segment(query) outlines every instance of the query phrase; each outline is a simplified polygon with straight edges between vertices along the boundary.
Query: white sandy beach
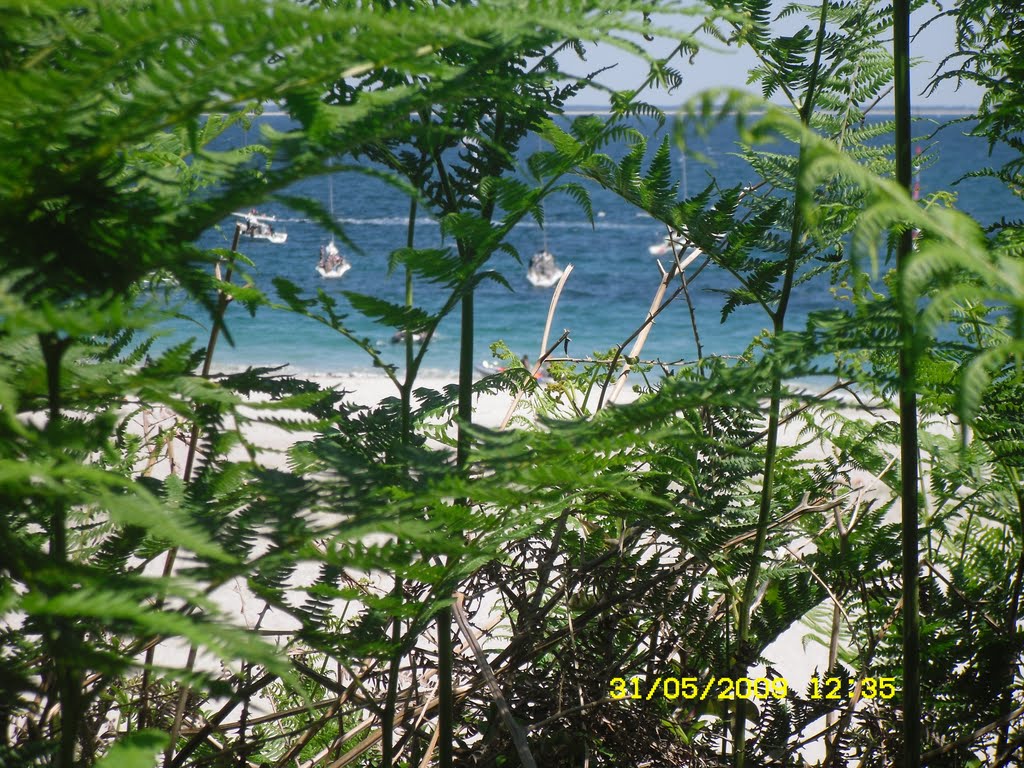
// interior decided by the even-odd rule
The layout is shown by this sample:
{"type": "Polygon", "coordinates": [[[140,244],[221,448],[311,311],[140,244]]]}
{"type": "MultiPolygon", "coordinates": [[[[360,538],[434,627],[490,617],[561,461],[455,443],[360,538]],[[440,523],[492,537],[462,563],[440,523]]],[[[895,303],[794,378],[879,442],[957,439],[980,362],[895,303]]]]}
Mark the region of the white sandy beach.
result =
{"type": "MultiPolygon", "coordinates": [[[[827,649],[816,643],[807,644],[803,641],[808,629],[797,623],[767,650],[766,656],[774,661],[776,670],[789,681],[790,686],[803,690],[810,676],[827,669],[827,649]]],[[[263,630],[285,632],[295,629],[294,623],[287,615],[276,616],[271,611],[261,618],[263,603],[253,598],[240,580],[218,589],[214,596],[223,611],[240,625],[252,628],[259,625],[263,630]]],[[[364,406],[372,406],[389,397],[397,397],[398,393],[393,383],[383,374],[363,373],[349,375],[327,374],[303,375],[296,373],[297,377],[314,380],[324,387],[332,387],[345,392],[347,402],[364,406]]],[[[269,467],[284,466],[287,449],[296,441],[312,439],[316,432],[286,431],[268,424],[253,423],[246,426],[245,431],[248,439],[259,448],[259,461],[269,467]]],[[[479,424],[497,429],[505,419],[514,398],[507,394],[476,396],[474,419],[479,424]]],[[[418,381],[417,386],[440,391],[453,382],[451,377],[432,375],[418,381]]],[[[165,660],[177,664],[183,664],[188,650],[180,644],[166,648],[165,660]]],[[[310,564],[298,569],[294,576],[296,584],[309,583],[316,578],[316,565],[310,564]]],[[[782,442],[792,445],[799,441],[799,423],[786,426],[782,442]]],[[[824,447],[810,444],[802,451],[805,458],[818,459],[825,457],[824,447]]],[[[620,400],[632,399],[636,396],[628,385],[620,394],[620,400]]],[[[494,617],[476,616],[477,625],[493,623],[494,617]]],[[[752,678],[765,674],[763,667],[750,670],[752,678]]],[[[178,446],[179,462],[186,448],[178,446]]],[[[866,487],[872,478],[863,478],[866,487]]],[[[212,659],[206,659],[201,665],[212,663],[212,659]]]]}

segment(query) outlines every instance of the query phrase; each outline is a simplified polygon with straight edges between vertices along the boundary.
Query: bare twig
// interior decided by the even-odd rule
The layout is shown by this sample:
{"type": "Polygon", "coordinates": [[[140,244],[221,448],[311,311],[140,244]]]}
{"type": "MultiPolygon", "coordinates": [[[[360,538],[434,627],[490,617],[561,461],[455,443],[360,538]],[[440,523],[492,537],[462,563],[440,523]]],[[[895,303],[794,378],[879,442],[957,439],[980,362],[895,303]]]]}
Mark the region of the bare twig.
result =
{"type": "Polygon", "coordinates": [[[835,607],[842,615],[846,620],[848,625],[852,624],[852,620],[839,599],[829,587],[818,575],[813,568],[807,565],[800,554],[796,552],[787,545],[783,547],[799,562],[807,567],[810,574],[828,594],[835,607]]]}
{"type": "MultiPolygon", "coordinates": [[[[681,261],[677,259],[668,271],[658,263],[662,278],[653,298],[646,318],[636,331],[619,346],[607,375],[596,410],[598,411],[603,407],[607,390],[617,362],[626,344],[635,341],[629,355],[630,358],[638,357],[644,345],[651,328],[656,318],[683,290],[682,285],[665,301],[664,296],[670,282],[703,253],[700,248],[694,248],[688,256],[681,261]]],[[[631,366],[628,360],[619,375],[619,379],[614,390],[609,398],[609,402],[613,402],[624,387],[631,366]]]]}
{"type": "Polygon", "coordinates": [[[936,758],[940,757],[974,742],[1005,724],[1010,722],[1024,714],[1024,704],[1006,715],[958,739],[931,750],[922,755],[922,764],[925,764],[936,758]]]}
{"type": "Polygon", "coordinates": [[[943,574],[926,558],[922,558],[921,563],[925,566],[951,590],[955,594],[975,611],[994,629],[998,632],[1005,628],[998,623],[987,614],[978,602],[973,600],[966,595],[951,581],[943,574]]]}
{"type": "Polygon", "coordinates": [[[606,703],[614,702],[618,703],[619,699],[614,699],[610,697],[604,697],[599,699],[574,706],[558,712],[542,720],[530,725],[527,730],[530,731],[539,730],[545,726],[576,713],[584,712],[588,710],[606,703]]]}
{"type": "MultiPolygon", "coordinates": [[[[169,743],[164,755],[164,766],[170,766],[176,744],[180,731],[191,688],[188,684],[183,684],[176,703],[169,743]]],[[[186,665],[186,672],[191,673],[194,667],[197,654],[197,645],[191,644],[189,650],[186,665]]]]}
{"type": "MultiPolygon", "coordinates": [[[[223,290],[219,290],[217,307],[211,328],[201,374],[203,378],[209,378],[213,356],[226,309],[232,298],[223,290]]],[[[144,724],[148,715],[149,670],[152,668],[156,644],[152,644],[146,652],[139,706],[138,722],[140,729],[144,724]]],[[[199,422],[194,422],[192,429],[182,479],[186,484],[190,481],[197,451],[200,428],[199,422]]],[[[187,699],[187,687],[179,698],[169,745],[165,754],[165,766],[170,764],[181,723],[181,709],[187,699]]],[[[179,547],[173,547],[168,550],[161,577],[166,578],[171,577],[179,547]]],[[[237,253],[242,227],[239,222],[235,227],[230,253],[237,253]]],[[[223,282],[230,282],[232,277],[233,264],[229,262],[223,282]]],[[[194,645],[190,650],[189,657],[194,664],[195,650],[194,645]]],[[[220,262],[215,267],[215,276],[220,279],[220,262]]],[[[163,601],[158,599],[154,608],[159,611],[162,607],[163,601]]]]}
{"type": "Polygon", "coordinates": [[[554,291],[550,302],[543,335],[540,347],[540,354],[544,355],[547,346],[553,319],[560,296],[566,282],[573,269],[573,265],[569,263],[563,271],[554,291]]]}
{"type": "Polygon", "coordinates": [[[453,615],[471,647],[480,670],[484,677],[502,719],[509,733],[524,768],[536,768],[536,763],[530,751],[524,729],[515,720],[483,650],[476,639],[463,607],[464,597],[463,593],[455,593],[455,602],[453,606],[453,615]]]}

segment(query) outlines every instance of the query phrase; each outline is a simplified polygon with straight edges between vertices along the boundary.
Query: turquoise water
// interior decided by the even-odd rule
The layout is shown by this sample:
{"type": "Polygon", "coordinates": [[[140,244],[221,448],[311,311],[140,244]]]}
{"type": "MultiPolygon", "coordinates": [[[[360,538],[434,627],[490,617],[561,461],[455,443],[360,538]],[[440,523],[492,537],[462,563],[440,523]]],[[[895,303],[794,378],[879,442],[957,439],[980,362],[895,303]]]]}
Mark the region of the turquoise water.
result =
{"type": "MultiPolygon", "coordinates": [[[[570,198],[556,195],[545,204],[546,233],[530,220],[521,224],[510,237],[523,263],[502,252],[488,265],[505,276],[512,289],[485,281],[477,292],[476,361],[490,358],[489,344],[502,339],[519,355],[537,357],[552,290],[532,287],[525,278],[530,255],[546,243],[561,265],[574,264],[552,325],[552,339],[568,328],[571,335],[569,354],[582,357],[618,345],[642,323],[661,276],[648,249],[666,234],[661,225],[600,188],[590,188],[597,217],[594,227],[570,198]]],[[[261,212],[278,216],[277,229],[288,233],[287,243],[279,245],[244,239],[240,250],[256,264],[251,276],[273,297],[272,278],[283,275],[310,297],[322,289],[345,305],[345,292],[367,293],[400,303],[404,295],[404,275],[387,273],[388,254],[405,243],[409,200],[381,180],[356,172],[333,174],[334,215],[359,250],[341,246],[353,268],[340,280],[323,280],[315,271],[319,249],[328,239],[321,226],[273,201],[260,205],[261,212]]],[[[243,306],[230,306],[227,320],[236,344],[218,347],[217,364],[230,366],[290,363],[296,371],[310,373],[349,373],[372,369],[371,360],[351,342],[313,321],[283,311],[261,310],[251,319],[243,306]]],[[[1003,162],[1003,157],[989,158],[985,141],[965,136],[966,126],[953,126],[924,143],[938,159],[922,174],[922,192],[945,188],[959,191],[959,207],[986,222],[1019,216],[1019,203],[989,180],[971,179],[950,187],[966,171],[1003,162]]],[[[758,308],[741,308],[721,323],[721,291],[735,286],[733,277],[710,266],[694,281],[691,292],[705,353],[737,354],[769,323],[758,308]]],[[[722,187],[756,181],[744,162],[733,154],[736,140],[731,126],[723,126],[697,146],[716,167],[676,155],[676,176],[692,196],[708,183],[713,172],[722,187]]],[[[658,318],[641,356],[669,361],[695,359],[696,349],[687,306],[681,298],[658,318]]],[[[425,361],[425,368],[437,372],[455,371],[458,358],[458,310],[441,325],[425,361]]],[[[350,312],[348,320],[356,334],[374,341],[387,361],[402,365],[404,348],[389,342],[393,331],[350,312]]],[[[808,312],[831,305],[831,296],[818,284],[798,287],[792,298],[789,327],[798,327],[808,312]]],[[[286,194],[308,196],[329,207],[328,180],[320,178],[295,184],[286,194]]],[[[417,247],[440,245],[436,222],[422,212],[417,219],[417,247]]],[[[202,237],[203,246],[229,246],[234,224],[233,219],[202,237]]],[[[415,299],[430,311],[444,299],[432,286],[419,286],[415,299]]],[[[205,339],[205,330],[185,324],[173,328],[175,338],[185,333],[205,339]]],[[[237,133],[224,137],[227,143],[239,144],[258,135],[237,133]]],[[[283,117],[261,118],[279,130],[288,127],[283,117]]],[[[929,133],[935,126],[922,122],[917,132],[929,133]]],[[[625,147],[611,146],[609,154],[621,153],[625,147]]]]}

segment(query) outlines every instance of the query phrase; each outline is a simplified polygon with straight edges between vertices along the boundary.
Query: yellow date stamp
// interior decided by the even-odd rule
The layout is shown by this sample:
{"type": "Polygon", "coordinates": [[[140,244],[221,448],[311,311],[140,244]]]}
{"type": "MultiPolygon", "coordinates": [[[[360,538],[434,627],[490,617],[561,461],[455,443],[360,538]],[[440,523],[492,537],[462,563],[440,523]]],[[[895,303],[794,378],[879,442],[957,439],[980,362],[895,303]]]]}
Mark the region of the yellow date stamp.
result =
{"type": "MultiPolygon", "coordinates": [[[[668,700],[747,700],[786,699],[791,691],[788,679],[780,677],[725,677],[712,676],[706,679],[691,677],[656,677],[652,679],[636,676],[629,678],[617,677],[610,680],[609,698],[616,700],[651,700],[658,697],[668,700]]],[[[806,688],[810,699],[836,700],[853,697],[890,699],[896,696],[896,677],[841,678],[837,677],[811,677],[806,688]]]]}

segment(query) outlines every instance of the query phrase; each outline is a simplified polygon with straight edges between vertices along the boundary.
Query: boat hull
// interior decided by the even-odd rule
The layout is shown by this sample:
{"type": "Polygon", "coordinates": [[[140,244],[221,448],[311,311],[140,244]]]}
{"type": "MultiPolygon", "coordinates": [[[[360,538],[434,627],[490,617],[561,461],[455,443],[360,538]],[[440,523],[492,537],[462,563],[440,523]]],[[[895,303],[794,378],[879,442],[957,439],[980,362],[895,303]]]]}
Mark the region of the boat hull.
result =
{"type": "Polygon", "coordinates": [[[287,240],[287,233],[273,230],[272,222],[277,222],[276,216],[267,216],[255,214],[247,214],[235,211],[232,215],[243,219],[241,235],[254,239],[261,239],[276,244],[284,244],[287,240]]]}
{"type": "Polygon", "coordinates": [[[316,271],[322,278],[329,279],[334,279],[342,277],[351,267],[351,265],[346,263],[331,270],[327,270],[320,266],[316,266],[316,271]]]}
{"type": "Polygon", "coordinates": [[[527,279],[534,287],[546,288],[555,285],[562,276],[563,270],[557,266],[554,255],[545,249],[535,253],[532,257],[527,273],[527,279]]]}
{"type": "Polygon", "coordinates": [[[287,233],[281,232],[276,232],[272,234],[268,233],[244,233],[244,235],[252,239],[259,239],[268,241],[274,244],[284,244],[287,240],[287,233]]]}
{"type": "Polygon", "coordinates": [[[535,272],[531,270],[527,274],[527,279],[531,285],[541,288],[545,288],[554,286],[562,276],[563,270],[559,269],[554,272],[535,272]]]}

